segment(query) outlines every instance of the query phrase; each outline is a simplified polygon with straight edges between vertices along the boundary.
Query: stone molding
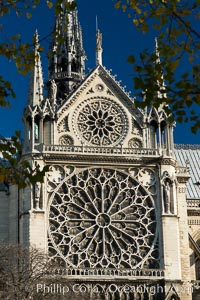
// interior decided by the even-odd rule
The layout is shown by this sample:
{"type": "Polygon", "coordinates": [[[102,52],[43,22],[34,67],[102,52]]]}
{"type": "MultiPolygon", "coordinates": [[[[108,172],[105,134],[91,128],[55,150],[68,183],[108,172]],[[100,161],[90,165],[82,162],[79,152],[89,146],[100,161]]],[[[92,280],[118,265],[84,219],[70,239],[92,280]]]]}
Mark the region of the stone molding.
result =
{"type": "Polygon", "coordinates": [[[176,149],[183,150],[187,150],[191,149],[192,150],[200,150],[200,144],[175,144],[174,147],[176,149]]]}

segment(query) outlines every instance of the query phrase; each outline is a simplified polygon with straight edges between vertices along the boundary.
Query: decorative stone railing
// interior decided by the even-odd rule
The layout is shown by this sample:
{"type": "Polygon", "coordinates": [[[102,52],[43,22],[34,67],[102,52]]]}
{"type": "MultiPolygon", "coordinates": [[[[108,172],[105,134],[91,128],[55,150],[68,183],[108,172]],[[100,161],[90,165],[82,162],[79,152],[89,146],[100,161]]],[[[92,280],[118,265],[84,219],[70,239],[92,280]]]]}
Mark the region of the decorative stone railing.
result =
{"type": "Polygon", "coordinates": [[[108,154],[112,155],[116,155],[141,156],[159,156],[158,149],[154,149],[142,148],[141,149],[137,148],[132,148],[112,147],[103,147],[83,146],[75,146],[55,145],[50,145],[38,144],[40,145],[35,145],[35,150],[46,153],[57,153],[70,154],[74,153],[75,154],[77,153],[91,155],[91,154],[95,155],[108,155],[108,154]]]}
{"type": "Polygon", "coordinates": [[[190,208],[199,208],[200,210],[200,200],[187,200],[187,207],[190,208]]]}
{"type": "Polygon", "coordinates": [[[102,276],[120,277],[124,277],[122,276],[129,277],[143,277],[147,278],[151,277],[164,278],[164,270],[158,269],[108,269],[110,268],[102,269],[97,269],[99,268],[93,269],[86,268],[84,269],[71,269],[73,268],[67,269],[60,268],[58,269],[54,269],[54,273],[58,275],[69,276],[99,276],[104,277],[102,276]]]}
{"type": "Polygon", "coordinates": [[[64,71],[66,72],[58,72],[55,74],[55,78],[59,79],[62,78],[68,77],[72,77],[79,80],[82,79],[83,79],[83,75],[75,72],[71,72],[70,76],[68,73],[69,72],[64,71]]]}

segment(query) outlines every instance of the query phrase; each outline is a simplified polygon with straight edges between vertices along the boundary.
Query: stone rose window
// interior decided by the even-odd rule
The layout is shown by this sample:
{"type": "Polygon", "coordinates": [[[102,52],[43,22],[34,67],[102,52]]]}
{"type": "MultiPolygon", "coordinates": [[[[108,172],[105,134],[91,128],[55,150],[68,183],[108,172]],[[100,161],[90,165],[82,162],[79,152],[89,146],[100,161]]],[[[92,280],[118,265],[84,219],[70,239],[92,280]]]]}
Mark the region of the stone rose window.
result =
{"type": "Polygon", "coordinates": [[[94,100],[87,101],[80,104],[78,108],[73,117],[73,126],[76,133],[79,138],[84,142],[89,145],[100,146],[111,146],[119,144],[124,138],[126,134],[127,130],[127,117],[122,107],[116,103],[110,100],[106,99],[100,99],[96,100],[92,99],[94,100]]]}
{"type": "Polygon", "coordinates": [[[49,223],[50,255],[60,257],[65,262],[67,267],[112,268],[134,268],[138,267],[149,268],[159,268],[158,251],[156,247],[157,233],[157,224],[154,200],[144,187],[135,179],[129,175],[121,171],[110,169],[96,168],[85,170],[64,179],[58,186],[52,194],[49,204],[49,223]]]}

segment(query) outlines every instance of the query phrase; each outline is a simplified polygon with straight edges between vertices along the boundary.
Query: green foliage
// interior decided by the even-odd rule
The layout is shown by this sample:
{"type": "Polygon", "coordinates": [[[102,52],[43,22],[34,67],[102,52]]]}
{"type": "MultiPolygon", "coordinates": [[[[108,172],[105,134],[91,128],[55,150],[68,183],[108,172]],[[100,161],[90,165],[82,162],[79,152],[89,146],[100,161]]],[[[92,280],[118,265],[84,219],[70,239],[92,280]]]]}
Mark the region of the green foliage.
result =
{"type": "Polygon", "coordinates": [[[145,50],[140,56],[139,63],[132,55],[127,59],[133,66],[134,70],[137,74],[133,80],[135,89],[138,95],[143,102],[137,101],[139,106],[153,105],[157,107],[161,104],[165,106],[170,117],[170,120],[175,120],[180,123],[191,121],[193,124],[191,128],[192,132],[196,133],[200,127],[200,78],[199,65],[200,33],[195,29],[199,27],[200,11],[200,2],[195,0],[188,1],[174,0],[169,1],[165,0],[115,0],[115,8],[121,10],[126,13],[138,30],[144,34],[152,28],[158,41],[157,56],[154,49],[153,53],[145,50]]]}
{"type": "Polygon", "coordinates": [[[2,76],[0,76],[0,106],[3,107],[10,106],[10,102],[6,100],[8,99],[7,98],[11,97],[13,98],[17,97],[16,96],[11,86],[11,83],[7,81],[4,80],[2,76]]]}
{"type": "MultiPolygon", "coordinates": [[[[33,66],[34,60],[34,44],[22,43],[21,40],[21,34],[18,33],[12,36],[8,36],[6,32],[6,27],[5,29],[1,23],[0,34],[1,38],[0,49],[0,56],[5,58],[9,61],[14,61],[17,69],[19,73],[26,75],[30,71],[33,66]]],[[[9,14],[13,12],[18,16],[21,17],[23,16],[29,19],[32,17],[31,11],[36,8],[40,1],[38,0],[10,0],[6,1],[1,1],[0,8],[0,17],[5,18],[9,14]]],[[[1,74],[0,79],[0,106],[10,106],[10,98],[15,98],[16,96],[11,86],[10,82],[4,80],[3,76],[1,74]]]]}
{"type": "Polygon", "coordinates": [[[34,185],[37,181],[42,182],[46,171],[50,168],[46,166],[41,170],[39,165],[32,166],[27,160],[23,159],[22,154],[22,148],[23,148],[21,136],[19,131],[15,131],[15,136],[13,136],[9,139],[3,138],[5,137],[0,137],[0,152],[2,156],[3,160],[0,160],[0,181],[3,182],[18,184],[19,188],[23,188],[30,184],[34,185]]]}
{"type": "MultiPolygon", "coordinates": [[[[1,38],[0,49],[0,56],[4,57],[10,61],[14,61],[18,72],[21,74],[25,75],[33,68],[35,56],[34,50],[35,42],[30,44],[21,42],[21,34],[18,33],[12,36],[7,36],[6,31],[6,27],[5,30],[1,24],[0,27],[0,34],[1,38]]],[[[28,19],[31,19],[35,9],[41,1],[39,0],[7,0],[0,4],[0,18],[4,17],[14,11],[16,15],[20,17],[24,17],[28,19]]],[[[3,76],[0,76],[0,106],[6,107],[10,105],[10,101],[7,99],[15,98],[15,94],[9,82],[4,80],[3,76]]],[[[63,0],[51,1],[45,0],[48,9],[54,8],[56,14],[62,14],[65,10],[72,11],[76,8],[76,1],[69,2],[65,2],[65,6],[62,6],[63,0]]],[[[57,35],[58,42],[63,42],[62,36],[57,35]]],[[[42,51],[41,47],[38,51],[42,51]]],[[[57,29],[58,33],[60,28],[57,29]]]]}

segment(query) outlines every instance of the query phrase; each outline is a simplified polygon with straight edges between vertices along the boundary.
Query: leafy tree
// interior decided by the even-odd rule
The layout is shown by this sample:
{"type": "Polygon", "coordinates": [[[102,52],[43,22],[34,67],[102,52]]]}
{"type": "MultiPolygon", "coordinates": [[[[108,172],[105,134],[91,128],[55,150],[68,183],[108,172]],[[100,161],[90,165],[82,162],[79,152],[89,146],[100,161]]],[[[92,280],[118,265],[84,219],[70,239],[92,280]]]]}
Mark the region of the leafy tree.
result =
{"type": "Polygon", "coordinates": [[[200,66],[199,60],[200,40],[200,34],[197,29],[200,24],[200,1],[196,0],[187,1],[187,0],[124,0],[114,0],[115,4],[115,8],[123,10],[128,16],[139,31],[146,33],[151,29],[157,37],[157,49],[152,51],[146,50],[140,54],[139,63],[132,54],[127,60],[134,65],[133,66],[136,76],[133,78],[135,90],[137,90],[137,95],[144,101],[136,103],[142,107],[151,105],[158,107],[162,104],[168,112],[171,121],[184,122],[192,122],[191,131],[196,133],[200,127],[200,74],[199,70],[200,66]]]}
{"type": "Polygon", "coordinates": [[[9,185],[11,183],[17,184],[19,188],[23,188],[30,183],[34,185],[37,181],[42,182],[46,171],[48,171],[48,166],[45,166],[41,171],[39,165],[32,167],[30,163],[26,160],[22,158],[22,148],[23,148],[21,136],[19,131],[16,131],[15,135],[8,139],[0,136],[0,151],[2,158],[0,161],[0,182],[4,182],[5,185],[9,185]]]}

